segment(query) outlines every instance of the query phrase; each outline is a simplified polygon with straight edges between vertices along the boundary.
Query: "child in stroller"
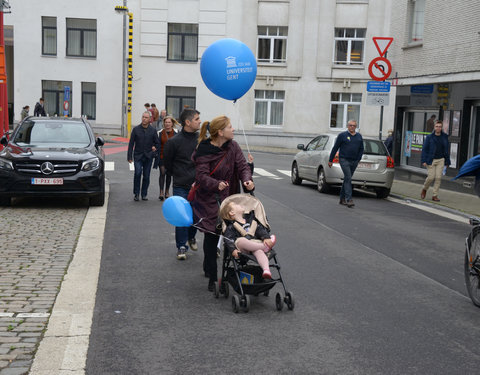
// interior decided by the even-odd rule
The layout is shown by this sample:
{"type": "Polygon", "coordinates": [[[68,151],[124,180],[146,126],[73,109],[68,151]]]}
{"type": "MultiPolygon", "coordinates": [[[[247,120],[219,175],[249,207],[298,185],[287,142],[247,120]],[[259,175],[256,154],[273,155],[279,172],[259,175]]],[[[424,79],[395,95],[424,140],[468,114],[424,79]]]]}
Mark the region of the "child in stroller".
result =
{"type": "Polygon", "coordinates": [[[276,240],[275,236],[270,234],[270,226],[267,220],[263,205],[257,198],[249,194],[234,194],[224,199],[220,206],[219,217],[222,221],[222,241],[218,244],[224,248],[221,278],[215,284],[215,299],[222,295],[228,299],[230,284],[238,295],[232,295],[232,310],[237,313],[241,307],[247,313],[250,305],[250,295],[257,296],[261,294],[268,297],[270,289],[279,283],[283,288],[284,296],[280,291],[276,293],[275,300],[276,308],[280,311],[285,303],[290,311],[295,307],[292,293],[288,291],[281,274],[280,267],[274,247],[276,240]],[[271,271],[275,271],[273,276],[271,271]]]}
{"type": "Polygon", "coordinates": [[[226,239],[225,244],[226,250],[230,252],[233,257],[239,259],[239,253],[250,253],[254,255],[258,263],[263,270],[262,279],[271,279],[272,275],[270,270],[268,258],[265,253],[269,252],[275,244],[276,240],[275,235],[270,235],[267,229],[255,216],[254,211],[246,212],[244,206],[233,201],[230,201],[221,208],[220,215],[225,222],[226,228],[223,234],[226,239]]]}

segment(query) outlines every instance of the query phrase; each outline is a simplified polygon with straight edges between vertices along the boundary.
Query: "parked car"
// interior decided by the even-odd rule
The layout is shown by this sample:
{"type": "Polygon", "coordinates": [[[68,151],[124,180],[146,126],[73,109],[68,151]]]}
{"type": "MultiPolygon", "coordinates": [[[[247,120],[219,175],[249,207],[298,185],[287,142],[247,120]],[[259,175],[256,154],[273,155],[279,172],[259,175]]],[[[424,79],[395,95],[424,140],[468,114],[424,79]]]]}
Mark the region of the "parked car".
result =
{"type": "MultiPolygon", "coordinates": [[[[296,147],[301,150],[294,158],[291,169],[291,177],[292,183],[297,185],[302,183],[302,180],[312,181],[317,183],[317,188],[320,192],[325,193],[329,191],[331,186],[343,184],[343,173],[340,166],[338,158],[338,151],[331,168],[328,167],[328,159],[335,142],[337,134],[323,134],[316,137],[305,146],[301,143],[296,147]]],[[[352,178],[352,184],[354,187],[371,188],[375,191],[378,198],[386,198],[390,193],[391,187],[393,183],[394,173],[394,163],[383,142],[377,139],[371,139],[364,136],[364,153],[352,178]]]]}
{"type": "Polygon", "coordinates": [[[1,138],[0,142],[4,147],[0,154],[0,205],[10,205],[12,197],[32,197],[36,196],[49,197],[88,197],[91,206],[103,206],[105,199],[104,153],[102,148],[104,141],[101,137],[95,138],[93,131],[89,123],[83,119],[77,119],[57,117],[26,117],[13,132],[9,141],[6,135],[1,138]]]}

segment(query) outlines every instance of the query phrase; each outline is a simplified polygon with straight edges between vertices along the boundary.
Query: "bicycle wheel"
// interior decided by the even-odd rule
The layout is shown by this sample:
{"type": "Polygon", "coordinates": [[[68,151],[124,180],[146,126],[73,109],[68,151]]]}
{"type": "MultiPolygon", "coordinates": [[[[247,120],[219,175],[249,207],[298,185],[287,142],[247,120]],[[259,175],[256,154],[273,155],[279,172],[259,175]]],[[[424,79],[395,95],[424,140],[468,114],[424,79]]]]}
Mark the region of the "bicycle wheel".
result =
{"type": "Polygon", "coordinates": [[[467,241],[469,248],[469,252],[467,248],[465,255],[465,263],[464,268],[466,287],[469,295],[474,305],[480,307],[480,227],[474,227],[467,241]]]}

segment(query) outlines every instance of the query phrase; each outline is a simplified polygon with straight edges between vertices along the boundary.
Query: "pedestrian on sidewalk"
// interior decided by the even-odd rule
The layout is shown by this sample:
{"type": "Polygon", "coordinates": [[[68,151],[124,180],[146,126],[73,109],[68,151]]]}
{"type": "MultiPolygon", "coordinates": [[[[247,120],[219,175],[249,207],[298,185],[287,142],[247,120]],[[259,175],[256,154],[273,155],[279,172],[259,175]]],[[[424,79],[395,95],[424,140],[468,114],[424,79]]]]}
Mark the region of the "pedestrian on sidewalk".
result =
{"type": "Polygon", "coordinates": [[[195,163],[196,171],[195,184],[199,186],[192,204],[195,219],[199,228],[204,234],[203,248],[204,252],[204,261],[203,266],[205,274],[209,279],[208,290],[213,291],[214,283],[217,279],[217,245],[220,237],[216,234],[220,202],[230,195],[230,187],[239,184],[239,179],[247,191],[252,191],[254,187],[251,171],[240,147],[234,140],[234,130],[228,116],[218,116],[210,122],[204,122],[200,132],[197,149],[192,157],[195,163]],[[210,135],[207,139],[207,129],[210,135]]]}
{"type": "Polygon", "coordinates": [[[393,152],[393,130],[391,129],[389,130],[388,131],[388,135],[384,143],[388,151],[390,156],[392,156],[393,152]]]}
{"type": "Polygon", "coordinates": [[[148,200],[147,196],[150,177],[154,155],[160,147],[156,130],[150,125],[151,114],[146,110],[142,115],[142,122],[132,130],[128,148],[127,159],[130,164],[134,160],[134,182],[133,186],[134,200],[138,202],[140,192],[143,201],[148,200]],[[143,181],[142,178],[142,172],[143,174],[143,181]]]}
{"type": "Polygon", "coordinates": [[[166,116],[163,120],[163,127],[158,133],[160,144],[160,151],[157,159],[160,172],[159,181],[159,185],[160,189],[159,198],[162,201],[169,197],[169,193],[171,182],[171,176],[166,170],[164,163],[164,151],[166,142],[171,138],[175,136],[179,132],[175,129],[175,125],[179,123],[171,116],[166,116]]]}
{"type": "Polygon", "coordinates": [[[353,190],[351,180],[357,166],[362,157],[364,149],[363,139],[360,133],[356,132],[357,125],[357,121],[353,120],[349,120],[347,124],[347,131],[343,132],[338,135],[329,157],[328,166],[331,168],[333,161],[338,150],[339,150],[339,162],[344,175],[344,178],[340,193],[340,204],[345,205],[350,208],[354,208],[354,203],[352,197],[353,190]]]}
{"type": "Polygon", "coordinates": [[[41,116],[45,117],[46,115],[46,113],[44,107],[44,99],[40,97],[39,102],[37,102],[34,108],[34,116],[41,116]]]}
{"type": "Polygon", "coordinates": [[[431,134],[427,135],[424,141],[422,150],[421,159],[422,166],[427,167],[427,177],[424,183],[421,193],[421,197],[423,200],[426,196],[427,191],[432,182],[434,182],[432,200],[438,202],[440,201],[438,194],[441,182],[442,176],[446,171],[446,167],[450,166],[449,145],[448,135],[442,131],[443,126],[443,122],[439,120],[435,121],[434,129],[431,134]]]}
{"type": "MultiPolygon", "coordinates": [[[[185,108],[180,115],[180,120],[182,128],[180,132],[166,142],[163,152],[163,157],[166,173],[172,176],[173,180],[173,195],[181,196],[186,199],[190,189],[195,179],[195,166],[192,160],[192,155],[197,145],[198,135],[197,131],[200,127],[200,112],[191,108],[185,108]]],[[[186,260],[186,253],[189,247],[196,252],[198,248],[195,237],[197,229],[191,225],[190,227],[175,227],[175,236],[177,251],[177,259],[182,260],[186,260]]]]}
{"type": "Polygon", "coordinates": [[[29,116],[29,108],[31,108],[27,105],[23,107],[21,113],[21,120],[22,120],[29,116]]]}

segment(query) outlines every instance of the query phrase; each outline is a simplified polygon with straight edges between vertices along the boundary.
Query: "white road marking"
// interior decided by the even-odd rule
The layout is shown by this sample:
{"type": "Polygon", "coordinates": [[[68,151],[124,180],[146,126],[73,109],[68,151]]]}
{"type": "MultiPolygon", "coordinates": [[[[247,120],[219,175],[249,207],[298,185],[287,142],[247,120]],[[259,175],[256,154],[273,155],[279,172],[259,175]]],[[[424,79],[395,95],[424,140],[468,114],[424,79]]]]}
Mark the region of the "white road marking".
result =
{"type": "Polygon", "coordinates": [[[453,220],[457,221],[462,223],[469,224],[469,219],[465,217],[452,213],[431,207],[420,204],[415,203],[407,199],[408,200],[399,199],[391,197],[388,197],[387,200],[397,203],[402,204],[409,206],[431,213],[453,220]]]}
{"type": "Polygon", "coordinates": [[[274,179],[282,179],[282,177],[279,177],[269,172],[264,169],[260,168],[255,168],[255,173],[263,177],[266,177],[274,179]]]}
{"type": "Polygon", "coordinates": [[[107,161],[106,163],[105,161],[105,171],[114,171],[115,167],[115,162],[111,161],[107,161]]]}
{"type": "Polygon", "coordinates": [[[9,318],[14,316],[14,313],[0,313],[0,318],[6,317],[10,317],[9,318]]]}
{"type": "Polygon", "coordinates": [[[279,170],[277,169],[278,172],[285,175],[289,177],[291,176],[291,171],[289,170],[279,170]]]}

